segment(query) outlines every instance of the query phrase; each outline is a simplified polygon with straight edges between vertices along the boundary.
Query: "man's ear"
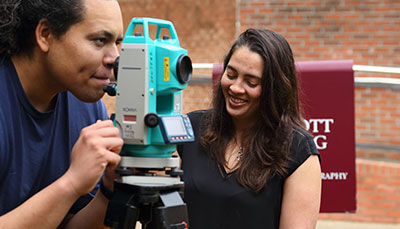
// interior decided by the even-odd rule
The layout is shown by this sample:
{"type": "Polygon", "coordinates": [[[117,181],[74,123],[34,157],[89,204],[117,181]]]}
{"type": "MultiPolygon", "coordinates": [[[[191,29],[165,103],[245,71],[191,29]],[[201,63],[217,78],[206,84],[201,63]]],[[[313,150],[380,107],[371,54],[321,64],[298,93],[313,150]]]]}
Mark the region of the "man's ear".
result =
{"type": "Polygon", "coordinates": [[[36,41],[40,50],[43,52],[48,52],[52,37],[53,36],[51,32],[49,27],[48,22],[46,19],[41,19],[38,23],[36,27],[35,32],[36,41]]]}

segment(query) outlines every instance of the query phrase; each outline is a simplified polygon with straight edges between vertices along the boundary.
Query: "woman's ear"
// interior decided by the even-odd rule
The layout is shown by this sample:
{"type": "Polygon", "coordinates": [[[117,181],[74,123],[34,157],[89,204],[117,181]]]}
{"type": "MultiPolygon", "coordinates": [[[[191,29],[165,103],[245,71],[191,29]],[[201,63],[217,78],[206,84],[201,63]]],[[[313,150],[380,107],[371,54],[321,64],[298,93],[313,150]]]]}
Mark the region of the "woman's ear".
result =
{"type": "Polygon", "coordinates": [[[51,41],[49,40],[53,37],[52,36],[48,23],[49,22],[45,19],[41,19],[38,23],[35,30],[35,35],[37,44],[39,48],[42,52],[48,52],[51,41]]]}

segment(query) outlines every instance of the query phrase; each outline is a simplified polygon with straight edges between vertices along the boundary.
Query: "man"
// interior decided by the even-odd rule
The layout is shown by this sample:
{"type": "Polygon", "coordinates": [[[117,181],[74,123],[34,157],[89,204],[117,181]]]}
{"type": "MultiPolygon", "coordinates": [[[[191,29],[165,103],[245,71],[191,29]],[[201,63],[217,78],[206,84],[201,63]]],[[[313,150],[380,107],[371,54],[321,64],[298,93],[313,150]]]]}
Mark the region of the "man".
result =
{"type": "Polygon", "coordinates": [[[0,228],[55,228],[61,225],[73,228],[102,228],[108,200],[100,190],[84,208],[71,216],[71,207],[85,204],[74,204],[82,196],[92,191],[101,178],[104,191],[113,189],[114,169],[120,161],[119,152],[123,143],[118,131],[109,120],[104,122],[107,118],[104,104],[100,100],[104,93],[102,88],[109,83],[115,58],[119,55],[118,47],[122,40],[123,29],[121,13],[117,0],[5,0],[0,6],[0,102],[0,228]]]}

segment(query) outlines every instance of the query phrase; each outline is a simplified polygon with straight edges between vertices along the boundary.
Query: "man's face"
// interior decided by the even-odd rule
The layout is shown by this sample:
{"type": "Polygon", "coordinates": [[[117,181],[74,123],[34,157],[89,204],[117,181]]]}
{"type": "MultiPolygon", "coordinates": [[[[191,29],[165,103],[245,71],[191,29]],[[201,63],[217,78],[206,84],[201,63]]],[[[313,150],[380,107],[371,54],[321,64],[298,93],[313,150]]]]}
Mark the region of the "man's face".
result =
{"type": "Polygon", "coordinates": [[[58,39],[53,39],[49,47],[47,70],[49,75],[49,79],[53,84],[55,89],[59,91],[70,91],[79,99],[86,102],[94,102],[100,99],[104,94],[103,87],[109,83],[115,58],[119,55],[119,46],[122,41],[123,29],[121,12],[117,1],[111,0],[84,0],[85,8],[84,20],[70,27],[68,31],[58,39]]]}

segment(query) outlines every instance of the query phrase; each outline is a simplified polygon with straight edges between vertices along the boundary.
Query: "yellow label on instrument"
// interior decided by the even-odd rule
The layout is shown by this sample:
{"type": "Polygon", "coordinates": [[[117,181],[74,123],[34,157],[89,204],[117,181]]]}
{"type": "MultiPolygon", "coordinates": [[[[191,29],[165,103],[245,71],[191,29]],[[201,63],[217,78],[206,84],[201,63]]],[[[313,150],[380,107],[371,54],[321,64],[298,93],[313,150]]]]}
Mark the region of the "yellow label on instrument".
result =
{"type": "Polygon", "coordinates": [[[164,81],[169,81],[170,79],[169,73],[170,71],[169,61],[169,57],[164,57],[164,81]]]}

